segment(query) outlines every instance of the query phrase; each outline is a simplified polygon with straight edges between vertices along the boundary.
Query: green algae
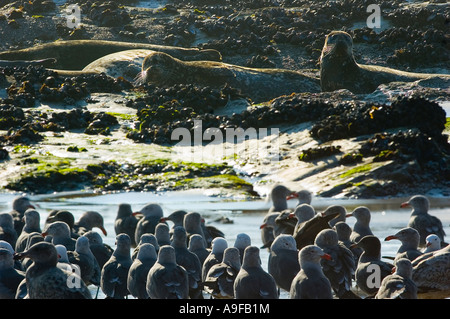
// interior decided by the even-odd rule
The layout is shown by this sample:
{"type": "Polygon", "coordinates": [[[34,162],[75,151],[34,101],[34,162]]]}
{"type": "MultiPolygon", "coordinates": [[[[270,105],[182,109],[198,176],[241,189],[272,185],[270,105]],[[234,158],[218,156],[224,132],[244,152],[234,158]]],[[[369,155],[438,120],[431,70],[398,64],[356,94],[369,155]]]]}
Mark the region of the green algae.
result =
{"type": "Polygon", "coordinates": [[[195,188],[209,189],[216,188],[231,190],[235,193],[256,196],[252,185],[236,175],[232,167],[225,164],[213,164],[177,161],[171,161],[167,159],[150,159],[137,164],[123,163],[113,160],[97,163],[86,164],[82,167],[74,166],[71,159],[40,159],[35,165],[28,165],[28,169],[17,178],[8,182],[6,188],[12,190],[20,190],[32,193],[45,193],[76,190],[111,191],[147,191],[170,190],[183,190],[195,188]]]}
{"type": "Polygon", "coordinates": [[[299,160],[304,161],[312,161],[316,160],[341,153],[340,148],[342,147],[338,146],[334,146],[332,145],[330,146],[326,146],[314,148],[310,148],[306,150],[302,151],[302,152],[298,157],[299,160]]]}
{"type": "Polygon", "coordinates": [[[41,165],[39,168],[22,174],[19,178],[11,181],[6,186],[7,189],[18,191],[24,191],[34,193],[46,193],[80,189],[82,184],[84,185],[92,180],[93,176],[86,170],[82,168],[67,167],[60,169],[52,166],[46,167],[41,165]]]}
{"type": "Polygon", "coordinates": [[[370,164],[364,164],[350,169],[344,173],[339,175],[340,178],[346,178],[351,176],[369,171],[372,169],[372,165],[370,164]]]}
{"type": "Polygon", "coordinates": [[[132,120],[136,119],[136,115],[132,114],[121,113],[115,112],[106,112],[106,114],[119,118],[123,120],[132,120]]]}
{"type": "Polygon", "coordinates": [[[176,182],[175,185],[178,188],[186,189],[195,188],[219,188],[232,189],[238,191],[242,191],[247,193],[253,193],[253,185],[241,178],[235,175],[229,174],[221,174],[217,175],[205,177],[189,178],[183,179],[176,182]]]}
{"type": "Polygon", "coordinates": [[[398,155],[398,150],[384,150],[382,151],[374,157],[373,161],[376,162],[391,160],[392,159],[398,155]]]}
{"type": "Polygon", "coordinates": [[[31,146],[27,145],[17,144],[16,146],[15,144],[12,151],[15,153],[20,153],[35,154],[36,152],[31,146]]]}

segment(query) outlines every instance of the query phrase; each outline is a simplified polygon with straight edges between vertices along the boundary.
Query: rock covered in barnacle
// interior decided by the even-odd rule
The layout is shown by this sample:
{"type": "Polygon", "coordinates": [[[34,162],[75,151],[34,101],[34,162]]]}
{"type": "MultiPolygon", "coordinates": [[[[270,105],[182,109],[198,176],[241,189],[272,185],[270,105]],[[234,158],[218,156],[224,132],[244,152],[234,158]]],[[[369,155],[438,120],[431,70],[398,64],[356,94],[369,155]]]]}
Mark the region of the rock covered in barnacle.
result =
{"type": "Polygon", "coordinates": [[[4,130],[8,130],[12,127],[17,127],[22,126],[26,123],[25,114],[22,108],[14,106],[15,105],[5,104],[0,104],[0,129],[4,130]]]}
{"type": "Polygon", "coordinates": [[[393,160],[400,162],[417,161],[421,166],[425,166],[432,162],[436,163],[444,168],[449,164],[446,158],[450,153],[450,145],[444,137],[436,139],[416,129],[403,130],[393,133],[377,133],[361,145],[360,152],[365,156],[374,156],[374,161],[382,161],[393,160]]]}
{"type": "Polygon", "coordinates": [[[0,144],[4,145],[29,144],[33,144],[43,141],[44,137],[30,125],[26,123],[26,125],[20,128],[16,129],[11,129],[5,134],[0,137],[0,144]]]}
{"type": "Polygon", "coordinates": [[[195,112],[200,114],[205,113],[211,113],[216,109],[225,106],[229,99],[235,99],[241,97],[239,91],[226,85],[220,89],[197,86],[193,84],[178,84],[167,88],[163,87],[158,87],[151,84],[144,84],[139,92],[144,93],[142,97],[137,98],[128,102],[127,106],[138,110],[138,111],[149,106],[151,107],[163,105],[179,105],[179,108],[192,108],[195,112]]]}
{"type": "Polygon", "coordinates": [[[257,56],[252,56],[251,58],[247,60],[246,65],[247,67],[256,68],[273,68],[275,67],[275,63],[270,60],[267,56],[255,55],[257,56]]]}
{"type": "Polygon", "coordinates": [[[54,72],[42,67],[31,66],[27,67],[10,67],[0,68],[0,73],[5,77],[14,77],[15,83],[10,84],[7,90],[8,97],[2,103],[20,107],[34,107],[39,101],[52,102],[62,102],[70,105],[89,96],[90,93],[101,92],[116,93],[130,87],[130,83],[120,78],[115,79],[107,76],[104,74],[82,75],[74,77],[62,77],[54,72]]]}
{"type": "Polygon", "coordinates": [[[96,114],[84,132],[87,134],[94,135],[99,134],[106,135],[110,135],[111,131],[111,127],[118,125],[118,122],[116,117],[112,115],[103,112],[99,112],[101,113],[96,114]]]}
{"type": "Polygon", "coordinates": [[[304,161],[312,161],[325,157],[341,153],[341,147],[339,146],[329,145],[331,146],[324,146],[313,148],[309,148],[305,150],[303,150],[299,156],[299,160],[304,161]]]}
{"type": "Polygon", "coordinates": [[[21,108],[8,104],[0,104],[0,129],[7,130],[7,133],[1,137],[4,143],[11,145],[19,143],[28,144],[38,142],[42,140],[41,132],[60,132],[80,129],[84,129],[86,134],[99,134],[108,135],[111,129],[115,128],[118,123],[117,118],[113,115],[102,112],[96,114],[80,108],[75,108],[69,111],[64,111],[48,113],[37,110],[31,110],[25,111],[21,108]]]}
{"type": "MultiPolygon", "coordinates": [[[[190,188],[213,187],[220,185],[227,188],[237,187],[240,191],[254,194],[251,184],[238,177],[230,166],[223,164],[212,164],[181,162],[174,162],[162,160],[151,160],[140,163],[120,163],[112,160],[75,167],[70,166],[68,162],[55,164],[36,161],[37,167],[24,173],[18,178],[8,183],[7,188],[11,190],[19,190],[31,193],[47,193],[57,191],[64,191],[83,188],[99,191],[149,191],[178,190],[190,188]]],[[[89,148],[84,151],[89,152],[89,148]]]]}
{"type": "Polygon", "coordinates": [[[69,0],[68,3],[80,5],[80,11],[95,24],[101,27],[115,27],[122,26],[130,22],[131,18],[129,12],[121,5],[115,1],[76,0],[78,1],[69,0]]]}
{"type": "Polygon", "coordinates": [[[439,137],[444,129],[446,120],[445,112],[439,104],[427,100],[420,97],[406,98],[400,97],[390,105],[383,104],[379,105],[368,103],[353,103],[351,107],[341,104],[337,105],[335,110],[325,118],[315,123],[311,130],[311,135],[316,138],[322,141],[326,141],[363,135],[370,134],[393,128],[404,127],[413,127],[418,129],[424,133],[434,137],[439,137]]]}

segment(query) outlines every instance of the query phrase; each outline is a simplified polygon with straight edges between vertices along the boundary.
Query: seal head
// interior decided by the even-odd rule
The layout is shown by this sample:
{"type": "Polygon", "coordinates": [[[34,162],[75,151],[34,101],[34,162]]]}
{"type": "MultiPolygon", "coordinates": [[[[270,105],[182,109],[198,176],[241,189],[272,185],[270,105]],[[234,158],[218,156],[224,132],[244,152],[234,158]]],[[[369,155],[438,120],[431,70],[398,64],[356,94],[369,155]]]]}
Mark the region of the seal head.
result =
{"type": "Polygon", "coordinates": [[[178,84],[185,84],[194,83],[198,85],[217,87],[221,87],[227,84],[236,84],[239,88],[239,84],[234,83],[235,76],[231,66],[223,63],[212,61],[183,61],[163,52],[152,52],[146,56],[142,64],[142,68],[140,73],[136,79],[136,84],[151,83],[161,86],[172,86],[178,84]]]}
{"type": "Polygon", "coordinates": [[[412,82],[420,80],[433,78],[450,79],[448,74],[415,73],[402,71],[383,66],[358,64],[355,60],[353,54],[353,44],[352,37],[347,32],[341,31],[333,31],[326,36],[320,59],[320,83],[322,91],[332,91],[342,89],[347,89],[356,94],[366,94],[371,93],[376,90],[379,85],[394,82],[412,82]]]}
{"type": "Polygon", "coordinates": [[[154,83],[163,86],[167,86],[172,85],[177,81],[174,79],[182,77],[183,71],[183,63],[180,61],[165,53],[161,52],[153,52],[145,57],[142,64],[142,70],[138,75],[136,79],[136,84],[150,83],[154,83]]]}

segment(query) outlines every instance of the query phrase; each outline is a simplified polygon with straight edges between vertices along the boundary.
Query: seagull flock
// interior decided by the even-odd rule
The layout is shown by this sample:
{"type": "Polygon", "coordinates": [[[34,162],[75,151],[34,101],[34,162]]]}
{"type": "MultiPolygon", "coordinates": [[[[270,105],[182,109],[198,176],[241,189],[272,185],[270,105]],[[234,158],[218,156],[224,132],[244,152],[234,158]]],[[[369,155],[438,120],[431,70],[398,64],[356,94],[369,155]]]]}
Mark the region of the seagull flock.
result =
{"type": "Polygon", "coordinates": [[[279,299],[282,290],[291,299],[415,299],[427,296],[450,298],[450,246],[445,241],[445,234],[441,221],[428,213],[430,203],[426,196],[416,195],[400,205],[411,209],[409,221],[397,232],[382,239],[374,235],[370,227],[371,212],[368,207],[361,206],[348,213],[344,206],[333,205],[318,213],[311,204],[312,194],[305,190],[295,192],[282,185],[272,187],[270,197],[272,205],[259,225],[263,245],[257,248],[246,233],[236,235],[234,245],[229,246],[222,231],[206,223],[200,213],[178,210],[165,217],[160,205],[151,202],[136,213],[128,203],[119,204],[114,224],[115,249],[104,243],[98,229],[106,236],[102,215],[95,211],[86,211],[77,221],[68,210],[55,210],[49,213],[41,230],[40,214],[27,196],[20,196],[14,199],[11,211],[0,213],[0,299],[96,299],[100,291],[109,299],[279,299]],[[395,256],[381,256],[383,241],[398,240],[401,244],[395,256]],[[269,251],[267,265],[261,265],[260,250],[269,251]],[[299,200],[294,209],[288,209],[287,201],[292,198],[299,200]],[[346,218],[356,218],[353,228],[347,224],[346,218]]]}

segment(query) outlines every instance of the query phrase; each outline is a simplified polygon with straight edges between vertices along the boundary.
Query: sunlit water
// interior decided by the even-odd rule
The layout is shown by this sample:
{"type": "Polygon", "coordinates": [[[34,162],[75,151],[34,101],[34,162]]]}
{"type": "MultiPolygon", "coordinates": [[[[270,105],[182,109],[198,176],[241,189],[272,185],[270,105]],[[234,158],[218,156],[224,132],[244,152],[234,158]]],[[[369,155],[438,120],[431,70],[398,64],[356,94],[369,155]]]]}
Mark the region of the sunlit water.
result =
{"type": "MultiPolygon", "coordinates": [[[[184,192],[146,193],[121,193],[92,196],[83,196],[79,194],[61,194],[41,196],[29,196],[41,214],[41,223],[43,227],[46,217],[52,209],[65,209],[70,211],[74,214],[76,221],[85,211],[92,210],[97,211],[103,215],[107,236],[102,235],[104,242],[114,248],[115,242],[114,221],[119,203],[129,203],[135,212],[147,204],[152,202],[160,204],[163,208],[165,216],[178,209],[199,212],[205,219],[207,223],[215,226],[224,232],[229,246],[233,245],[237,234],[246,233],[251,237],[252,245],[260,247],[262,243],[259,227],[270,204],[266,200],[245,201],[235,198],[223,198],[211,196],[204,192],[198,191],[182,191],[184,192]],[[214,221],[221,217],[228,217],[234,223],[224,224],[214,221]]],[[[346,207],[349,212],[354,208],[361,205],[369,207],[372,213],[371,226],[373,233],[382,240],[382,256],[393,256],[400,245],[400,241],[383,241],[386,236],[395,234],[398,230],[406,226],[408,222],[410,209],[399,209],[400,203],[407,198],[388,199],[364,200],[330,199],[317,197],[313,199],[312,204],[318,212],[332,204],[340,204],[346,207]]],[[[431,198],[431,214],[441,219],[447,235],[450,234],[450,198],[431,198]]],[[[7,194],[0,194],[0,211],[5,212],[10,211],[11,201],[17,195],[7,194]]],[[[261,249],[261,257],[263,268],[267,270],[268,254],[267,249],[261,249]]],[[[355,219],[351,217],[347,219],[348,225],[353,226],[355,219]]],[[[281,292],[281,298],[287,298],[287,292],[281,292]]],[[[295,201],[289,203],[291,208],[295,206],[295,201]]],[[[96,287],[90,286],[94,294],[96,287]]],[[[105,297],[100,291],[99,298],[105,297]]]]}

